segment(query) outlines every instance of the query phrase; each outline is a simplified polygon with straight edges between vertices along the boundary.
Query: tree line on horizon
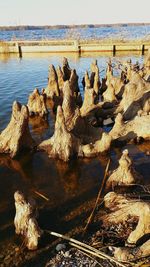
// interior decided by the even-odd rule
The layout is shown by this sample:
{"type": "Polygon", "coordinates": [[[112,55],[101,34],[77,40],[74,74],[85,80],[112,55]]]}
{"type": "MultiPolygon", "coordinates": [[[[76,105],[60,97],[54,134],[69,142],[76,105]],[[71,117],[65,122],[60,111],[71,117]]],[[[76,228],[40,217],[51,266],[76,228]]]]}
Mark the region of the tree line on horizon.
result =
{"type": "Polygon", "coordinates": [[[0,26],[0,30],[33,30],[56,29],[64,29],[81,28],[91,28],[108,27],[115,27],[119,26],[123,27],[134,26],[139,26],[150,25],[150,23],[120,23],[116,24],[90,24],[72,25],[47,25],[43,26],[25,25],[7,26],[0,26]]]}

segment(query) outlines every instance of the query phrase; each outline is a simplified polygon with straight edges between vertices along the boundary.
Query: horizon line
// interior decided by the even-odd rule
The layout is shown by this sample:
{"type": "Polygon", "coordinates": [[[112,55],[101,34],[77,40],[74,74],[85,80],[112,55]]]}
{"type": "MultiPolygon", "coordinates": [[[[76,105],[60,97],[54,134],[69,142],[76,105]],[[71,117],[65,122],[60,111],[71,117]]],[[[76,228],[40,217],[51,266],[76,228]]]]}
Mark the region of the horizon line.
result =
{"type": "Polygon", "coordinates": [[[121,22],[117,23],[99,23],[101,24],[95,23],[91,23],[87,24],[89,23],[73,24],[45,24],[41,25],[29,24],[24,24],[8,25],[0,25],[0,29],[2,27],[9,27],[7,28],[14,27],[61,27],[66,26],[71,27],[88,26],[110,26],[127,25],[150,25],[150,22],[126,22],[128,23],[124,22],[121,22]]]}

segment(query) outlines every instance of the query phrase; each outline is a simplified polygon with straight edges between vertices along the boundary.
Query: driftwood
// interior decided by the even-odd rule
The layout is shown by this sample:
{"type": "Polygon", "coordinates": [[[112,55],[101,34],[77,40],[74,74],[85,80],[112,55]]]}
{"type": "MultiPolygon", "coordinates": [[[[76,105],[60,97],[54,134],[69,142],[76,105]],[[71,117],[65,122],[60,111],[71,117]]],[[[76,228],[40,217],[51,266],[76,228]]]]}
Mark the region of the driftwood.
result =
{"type": "Polygon", "coordinates": [[[12,114],[11,119],[7,127],[1,132],[0,137],[0,153],[9,153],[12,158],[16,156],[23,148],[31,149],[34,147],[34,142],[31,136],[29,129],[28,123],[29,119],[29,115],[28,108],[25,106],[21,106],[21,104],[17,102],[14,102],[13,105],[12,110],[12,114]]]}
{"type": "Polygon", "coordinates": [[[42,117],[46,115],[47,115],[48,111],[46,105],[46,100],[44,95],[40,95],[39,91],[37,90],[39,89],[35,89],[32,94],[29,95],[28,104],[27,104],[29,111],[30,116],[34,115],[38,115],[42,117]]]}
{"type": "Polygon", "coordinates": [[[29,250],[33,250],[37,249],[38,245],[39,238],[41,237],[42,233],[42,232],[38,225],[36,218],[37,218],[37,214],[35,202],[32,200],[27,200],[24,195],[24,194],[18,191],[16,191],[14,195],[16,211],[16,213],[14,221],[15,226],[16,234],[19,234],[23,236],[26,245],[29,250]]]}
{"type": "Polygon", "coordinates": [[[106,187],[107,189],[111,189],[115,187],[113,186],[120,185],[125,185],[132,184],[138,181],[139,180],[139,176],[135,170],[134,169],[132,165],[133,165],[131,160],[128,154],[128,149],[124,150],[121,157],[119,161],[119,165],[117,169],[113,171],[113,172],[109,177],[106,183],[106,187]]]}
{"type": "Polygon", "coordinates": [[[142,239],[145,235],[150,234],[150,204],[149,202],[145,202],[141,200],[137,200],[131,199],[119,194],[117,194],[114,192],[109,192],[104,198],[104,203],[105,207],[109,209],[111,212],[106,215],[105,214],[102,218],[103,223],[105,226],[114,224],[115,226],[119,223],[123,223],[127,222],[129,218],[133,218],[135,222],[138,220],[137,226],[135,228],[129,235],[127,239],[127,244],[132,245],[136,245],[138,241],[142,239]]]}

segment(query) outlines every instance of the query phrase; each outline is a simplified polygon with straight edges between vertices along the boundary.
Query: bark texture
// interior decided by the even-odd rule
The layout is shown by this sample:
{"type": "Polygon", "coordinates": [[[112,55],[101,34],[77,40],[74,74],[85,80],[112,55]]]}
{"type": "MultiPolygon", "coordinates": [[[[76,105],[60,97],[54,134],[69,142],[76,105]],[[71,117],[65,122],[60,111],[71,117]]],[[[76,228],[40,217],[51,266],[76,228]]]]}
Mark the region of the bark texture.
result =
{"type": "Polygon", "coordinates": [[[7,127],[1,132],[0,137],[0,153],[9,153],[12,158],[16,156],[22,150],[26,148],[28,149],[32,149],[35,145],[30,133],[28,124],[29,120],[29,114],[27,106],[21,106],[21,104],[17,102],[14,102],[13,105],[12,110],[12,114],[11,119],[7,127]]]}
{"type": "Polygon", "coordinates": [[[38,225],[36,218],[37,218],[37,214],[35,202],[33,200],[29,200],[25,198],[24,194],[22,192],[16,191],[14,195],[15,202],[16,214],[14,220],[16,234],[22,235],[25,240],[26,247],[30,250],[34,250],[37,249],[38,245],[38,242],[42,234],[42,232],[38,225]]]}

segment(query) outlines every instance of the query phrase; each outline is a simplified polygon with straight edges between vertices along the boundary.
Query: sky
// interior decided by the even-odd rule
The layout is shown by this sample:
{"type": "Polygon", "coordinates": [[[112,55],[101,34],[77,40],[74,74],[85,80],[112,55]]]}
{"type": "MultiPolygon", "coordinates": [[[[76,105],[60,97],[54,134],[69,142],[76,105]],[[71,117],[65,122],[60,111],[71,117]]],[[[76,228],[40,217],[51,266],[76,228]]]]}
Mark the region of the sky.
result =
{"type": "Polygon", "coordinates": [[[87,0],[0,0],[0,26],[19,25],[47,25],[70,24],[101,24],[124,23],[150,23],[150,0],[87,0]]]}

